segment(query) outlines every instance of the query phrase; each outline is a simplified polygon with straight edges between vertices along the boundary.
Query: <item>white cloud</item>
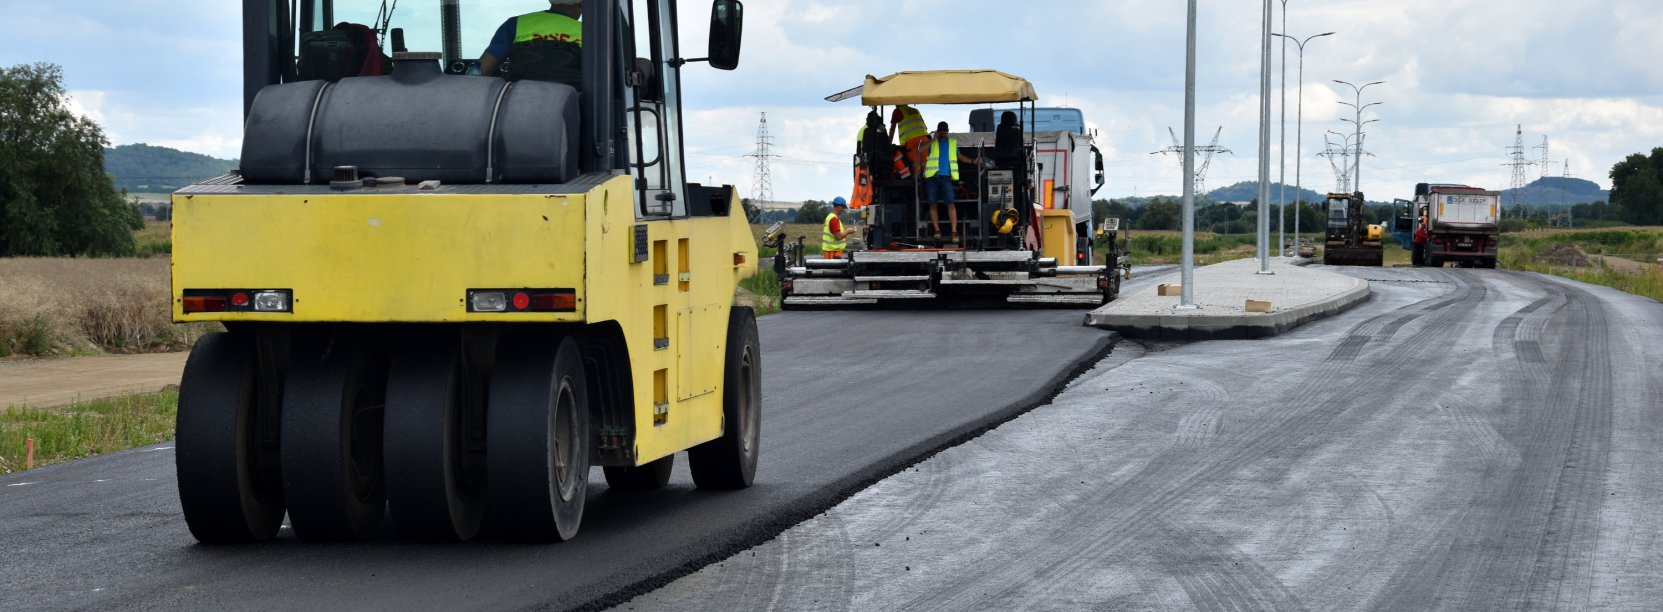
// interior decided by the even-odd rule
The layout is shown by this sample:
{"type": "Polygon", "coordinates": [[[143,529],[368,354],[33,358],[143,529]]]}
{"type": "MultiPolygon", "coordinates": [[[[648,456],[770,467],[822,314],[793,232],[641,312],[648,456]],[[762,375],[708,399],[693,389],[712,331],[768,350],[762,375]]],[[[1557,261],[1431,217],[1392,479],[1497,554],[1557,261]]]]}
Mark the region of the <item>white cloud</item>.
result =
{"type": "MultiPolygon", "coordinates": [[[[775,140],[774,191],[778,199],[821,199],[849,189],[848,155],[864,111],[855,102],[825,103],[822,97],[859,83],[863,75],[932,68],[996,68],[1032,79],[1046,104],[1079,106],[1099,131],[1110,182],[1100,196],[1178,192],[1181,181],[1175,161],[1148,153],[1171,145],[1166,128],[1182,126],[1183,3],[1166,0],[1069,1],[937,0],[838,2],[747,2],[745,53],[739,71],[721,72],[696,63],[685,69],[690,178],[731,183],[750,190],[757,113],[768,111],[775,140]]],[[[1363,186],[1374,199],[1400,196],[1421,179],[1505,187],[1510,179],[1504,151],[1522,123],[1527,147],[1550,135],[1557,174],[1568,158],[1573,174],[1605,184],[1609,167],[1627,155],[1663,144],[1663,38],[1663,14],[1655,0],[1564,2],[1560,0],[1290,0],[1286,26],[1291,34],[1339,33],[1310,43],[1305,57],[1303,179],[1320,189],[1331,185],[1332,175],[1319,153],[1324,131],[1344,128],[1335,79],[1387,82],[1368,91],[1379,123],[1370,125],[1363,186]]],[[[137,0],[91,11],[45,0],[15,0],[0,25],[0,65],[47,60],[62,63],[79,112],[97,118],[116,142],[176,143],[222,157],[237,155],[241,108],[238,6],[226,2],[137,0]]],[[[1221,143],[1236,153],[1215,159],[1207,183],[1217,186],[1256,178],[1259,2],[1203,2],[1200,15],[1198,140],[1224,125],[1221,143]]],[[[700,57],[706,34],[705,3],[681,4],[685,54],[700,57]]],[[[492,5],[469,4],[466,22],[483,29],[512,12],[513,1],[494,0],[492,5]]],[[[924,113],[961,123],[969,107],[935,107],[924,113]]],[[[433,9],[420,4],[398,9],[403,19],[415,20],[433,9]]],[[[1288,89],[1297,84],[1290,64],[1288,89]]]]}
{"type": "Polygon", "coordinates": [[[106,92],[93,90],[82,90],[80,91],[69,91],[67,105],[70,111],[79,116],[93,121],[102,125],[105,121],[102,111],[103,104],[106,92]]]}

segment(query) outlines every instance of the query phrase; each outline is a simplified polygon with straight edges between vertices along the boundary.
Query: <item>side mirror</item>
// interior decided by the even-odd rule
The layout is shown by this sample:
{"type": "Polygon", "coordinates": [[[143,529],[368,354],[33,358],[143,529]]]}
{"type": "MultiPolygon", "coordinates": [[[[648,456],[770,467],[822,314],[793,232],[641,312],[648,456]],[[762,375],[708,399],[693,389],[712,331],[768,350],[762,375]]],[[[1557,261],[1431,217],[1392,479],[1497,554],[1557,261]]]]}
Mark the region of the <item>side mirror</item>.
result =
{"type": "Polygon", "coordinates": [[[1094,185],[1090,191],[1090,195],[1095,195],[1105,184],[1104,160],[1101,152],[1094,144],[1090,148],[1094,161],[1094,185]]]}
{"type": "Polygon", "coordinates": [[[708,54],[711,67],[723,70],[733,70],[738,66],[741,50],[743,14],[743,4],[738,0],[715,0],[712,9],[708,54]]]}

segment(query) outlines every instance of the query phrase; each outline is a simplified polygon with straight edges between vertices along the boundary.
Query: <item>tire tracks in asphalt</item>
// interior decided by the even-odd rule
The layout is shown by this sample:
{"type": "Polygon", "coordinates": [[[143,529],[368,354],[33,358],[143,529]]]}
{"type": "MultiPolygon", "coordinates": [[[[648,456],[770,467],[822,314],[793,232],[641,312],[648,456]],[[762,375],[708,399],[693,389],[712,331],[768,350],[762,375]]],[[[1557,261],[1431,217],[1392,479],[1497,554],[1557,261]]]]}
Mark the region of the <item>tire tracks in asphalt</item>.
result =
{"type": "Polygon", "coordinates": [[[1600,301],[1576,287],[1551,287],[1536,279],[1533,287],[1545,295],[1506,317],[1493,331],[1491,347],[1498,360],[1503,392],[1500,404],[1509,409],[1524,409],[1502,430],[1516,430],[1511,443],[1518,459],[1502,464],[1486,462],[1484,486],[1467,503],[1468,510],[1446,520],[1429,546],[1400,570],[1381,592],[1387,597],[1374,603],[1378,609],[1423,609],[1461,604],[1508,607],[1587,607],[1591,584],[1592,547],[1598,540],[1598,507],[1609,447],[1611,414],[1608,330],[1600,301]],[[1553,327],[1561,349],[1554,364],[1538,357],[1542,335],[1556,319],[1563,323],[1553,327]]]}
{"type": "MultiPolygon", "coordinates": [[[[1390,384],[1386,370],[1405,369],[1411,356],[1431,350],[1450,327],[1471,317],[1475,309],[1451,309],[1447,306],[1484,300],[1487,290],[1482,281],[1473,283],[1452,274],[1455,291],[1372,317],[1353,327],[1352,332],[1418,307],[1424,312],[1422,327],[1377,361],[1383,366],[1369,370],[1377,375],[1353,381],[1358,385],[1332,384],[1354,370],[1350,364],[1340,361],[1325,362],[1319,367],[1311,387],[1326,389],[1310,407],[1292,411],[1282,419],[1266,419],[1264,424],[1232,435],[1237,444],[1217,444],[1189,461],[1170,450],[1121,483],[1069,504],[1079,508],[1112,509],[1053,529],[1055,535],[1027,548],[990,571],[968,572],[948,588],[920,595],[899,606],[904,609],[960,609],[974,606],[990,587],[1000,589],[998,601],[1015,589],[1044,593],[1052,584],[1070,580],[1098,556],[1113,555],[1130,542],[1152,537],[1158,521],[1177,507],[1210,503],[1204,488],[1236,470],[1271,457],[1290,456],[1283,464],[1316,449],[1320,432],[1344,428],[1372,417],[1349,400],[1363,394],[1366,387],[1390,384]],[[1116,500],[1133,500],[1132,504],[1116,505],[1116,500]]],[[[1284,587],[1260,583],[1270,574],[1235,567],[1227,583],[1253,586],[1238,590],[1241,595],[1284,587]]]]}

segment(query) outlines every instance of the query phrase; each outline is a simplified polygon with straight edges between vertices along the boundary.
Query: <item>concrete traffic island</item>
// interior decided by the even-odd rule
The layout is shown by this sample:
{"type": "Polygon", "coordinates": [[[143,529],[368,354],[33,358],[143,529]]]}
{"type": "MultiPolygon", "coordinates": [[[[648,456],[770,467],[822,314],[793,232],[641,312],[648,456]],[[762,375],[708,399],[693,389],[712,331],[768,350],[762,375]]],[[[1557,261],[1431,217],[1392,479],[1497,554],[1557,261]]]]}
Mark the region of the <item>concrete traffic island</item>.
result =
{"type": "Polygon", "coordinates": [[[1306,266],[1312,260],[1271,258],[1271,275],[1255,274],[1259,267],[1258,259],[1243,259],[1194,268],[1194,310],[1177,310],[1179,271],[1168,272],[1155,283],[1174,285],[1171,295],[1158,295],[1158,287],[1120,296],[1114,301],[1087,314],[1085,324],[1115,331],[1128,338],[1189,341],[1272,337],[1304,323],[1342,312],[1370,298],[1368,281],[1306,266]],[[1268,312],[1248,312],[1248,300],[1268,302],[1268,312]]]}

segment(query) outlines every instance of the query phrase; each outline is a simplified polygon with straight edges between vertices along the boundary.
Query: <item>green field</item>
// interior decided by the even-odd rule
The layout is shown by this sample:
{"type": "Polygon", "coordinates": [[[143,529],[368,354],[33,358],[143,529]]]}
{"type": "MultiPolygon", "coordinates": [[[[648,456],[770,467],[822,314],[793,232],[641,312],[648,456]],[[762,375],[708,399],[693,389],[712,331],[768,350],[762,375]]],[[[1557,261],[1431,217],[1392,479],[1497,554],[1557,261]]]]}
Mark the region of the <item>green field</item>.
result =
{"type": "Polygon", "coordinates": [[[0,473],[10,473],[25,469],[27,440],[33,439],[35,446],[34,467],[166,441],[173,438],[178,397],[176,388],[159,392],[138,394],[50,408],[12,406],[0,411],[0,473]]]}

